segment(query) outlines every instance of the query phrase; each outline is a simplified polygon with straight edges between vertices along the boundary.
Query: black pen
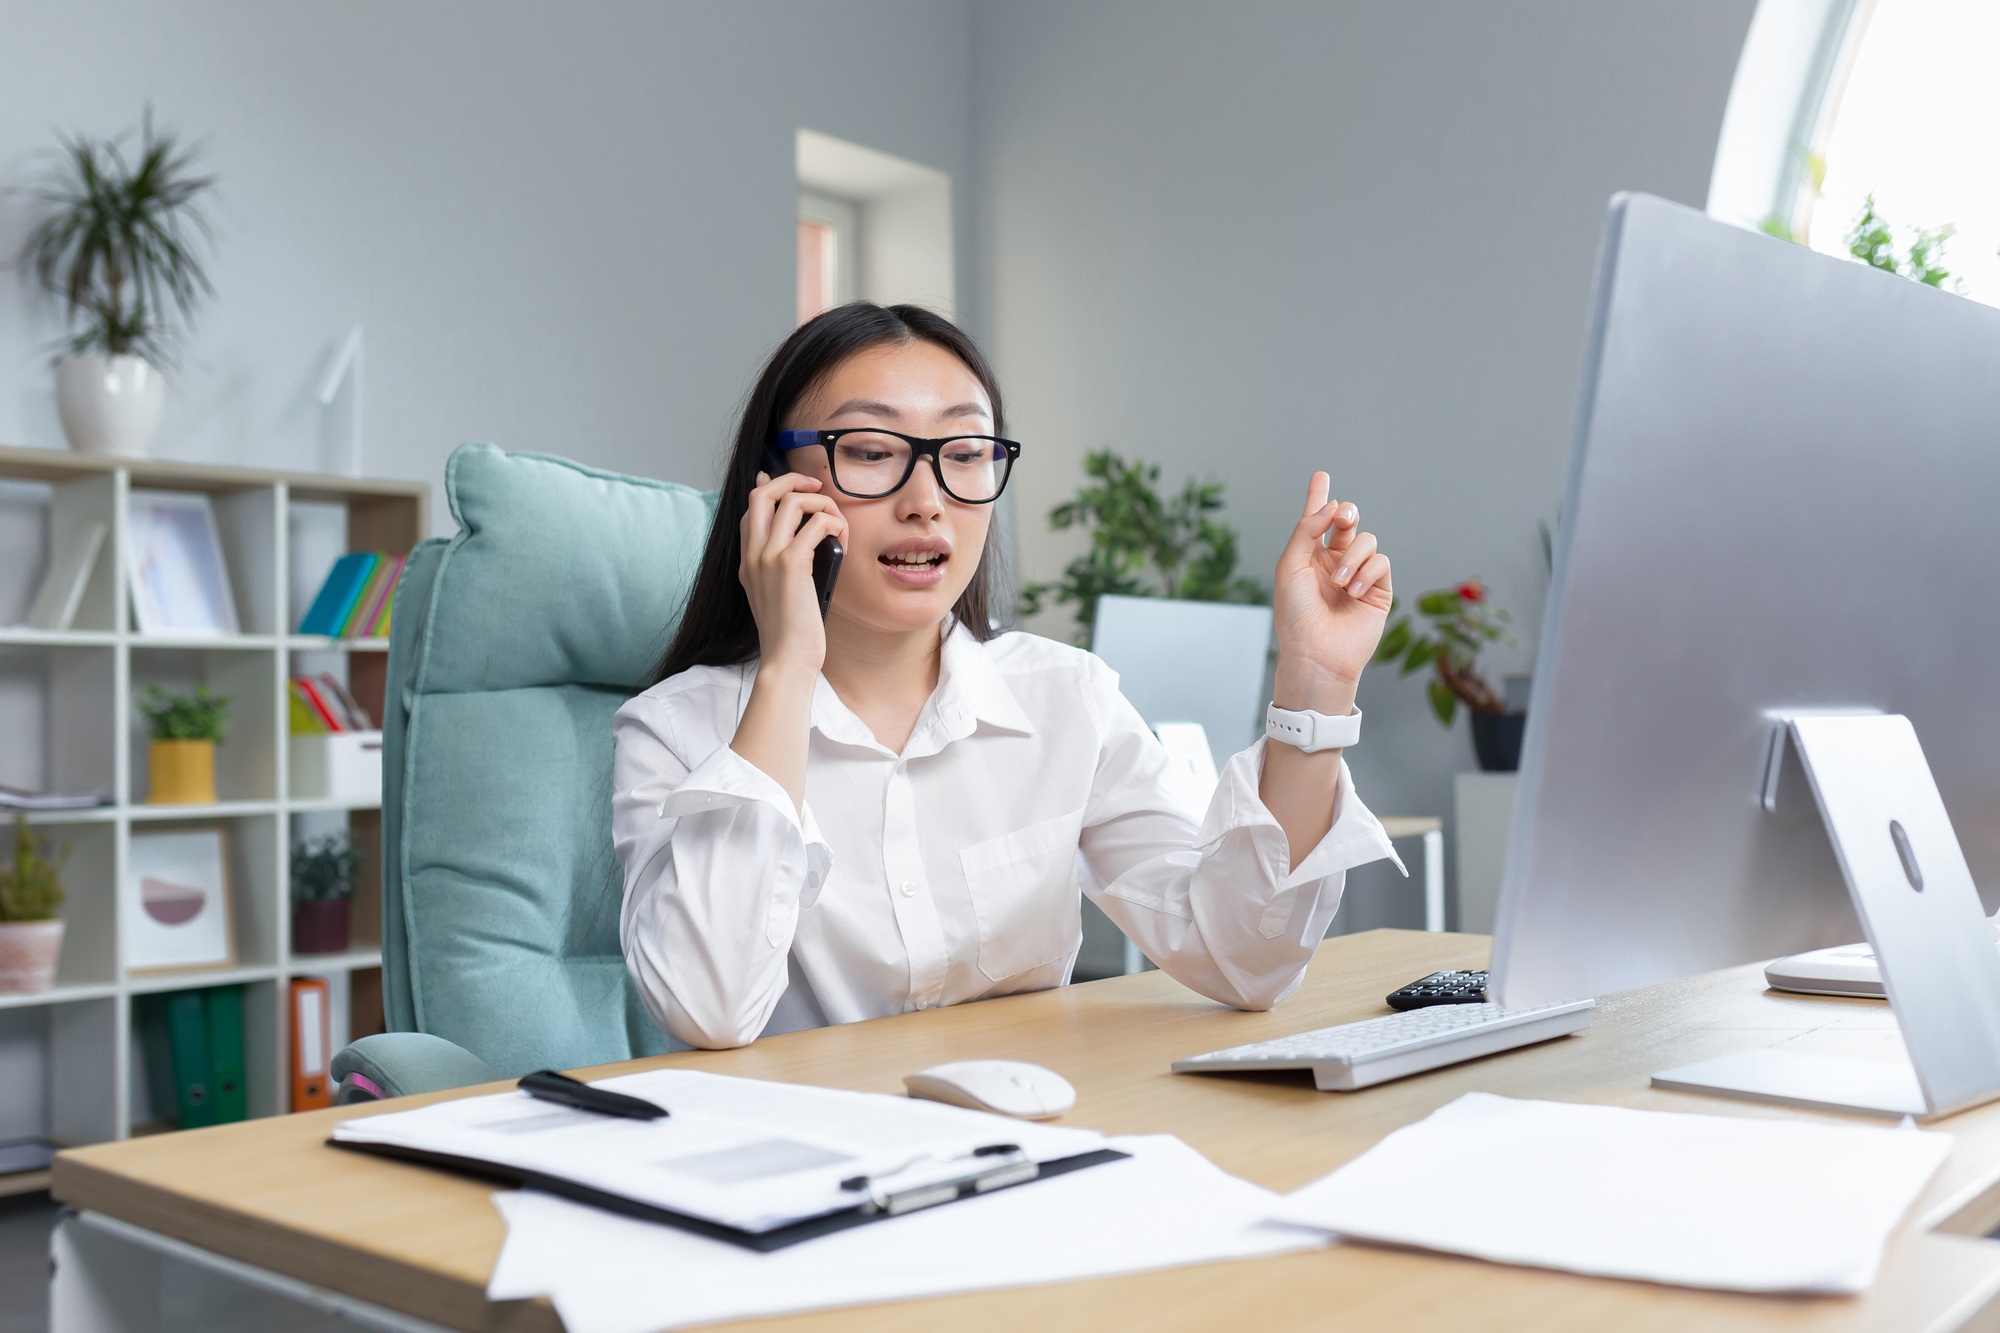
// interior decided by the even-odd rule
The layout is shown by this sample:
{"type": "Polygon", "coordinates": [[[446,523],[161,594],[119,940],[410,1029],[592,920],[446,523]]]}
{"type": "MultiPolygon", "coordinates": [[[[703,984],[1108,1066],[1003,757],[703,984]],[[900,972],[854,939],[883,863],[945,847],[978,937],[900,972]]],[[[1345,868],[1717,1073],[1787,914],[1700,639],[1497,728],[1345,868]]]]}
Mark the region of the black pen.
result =
{"type": "Polygon", "coordinates": [[[595,1087],[552,1070],[541,1070],[522,1077],[517,1085],[521,1090],[538,1099],[574,1108],[617,1117],[646,1120],[665,1118],[670,1114],[666,1108],[639,1098],[595,1087]]]}

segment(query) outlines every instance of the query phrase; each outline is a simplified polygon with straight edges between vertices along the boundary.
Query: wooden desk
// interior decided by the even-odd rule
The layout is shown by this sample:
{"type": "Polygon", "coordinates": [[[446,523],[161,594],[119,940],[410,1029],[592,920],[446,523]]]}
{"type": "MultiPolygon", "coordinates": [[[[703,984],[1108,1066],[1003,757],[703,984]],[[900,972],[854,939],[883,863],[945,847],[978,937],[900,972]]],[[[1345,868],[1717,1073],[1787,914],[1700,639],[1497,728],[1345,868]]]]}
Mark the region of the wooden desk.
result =
{"type": "MultiPolygon", "coordinates": [[[[1052,1066],[1078,1086],[1074,1123],[1118,1133],[1175,1132],[1231,1173],[1289,1191],[1345,1162],[1391,1132],[1469,1090],[1751,1117],[1797,1118],[1808,1113],[1650,1090],[1649,1072],[1746,1047],[1792,1041],[1800,1048],[1862,1053],[1895,1049],[1893,1016],[1878,1002],[1792,997],[1766,992],[1754,966],[1609,997],[1588,1033],[1350,1094],[1315,1092],[1306,1076],[1189,1076],[1169,1073],[1172,1057],[1383,1013],[1382,995],[1429,970],[1484,966],[1486,937],[1382,930],[1327,941],[1301,991],[1273,1013],[1236,1013],[1199,998],[1158,972],[766,1040],[739,1051],[679,1054],[628,1066],[683,1065],[748,1076],[895,1092],[905,1072],[957,1057],[1020,1058],[1052,1066]]],[[[2000,1104],[1939,1122],[1959,1137],[1952,1157],[1891,1244],[1878,1284],[1861,1298],[1755,1298],[1586,1278],[1354,1245],[1286,1257],[810,1315],[746,1327],[933,1333],[937,1329],[1284,1329],[1313,1327],[1536,1330],[1937,1329],[2000,1327],[2000,1244],[1977,1239],[2000,1222],[2000,1104]]],[[[63,1152],[55,1163],[54,1193],[64,1202],[212,1252],[459,1329],[554,1330],[554,1314],[542,1303],[487,1304],[481,1293],[504,1233],[485,1186],[428,1170],[341,1153],[323,1145],[332,1122],[372,1108],[343,1108],[63,1152]]]]}

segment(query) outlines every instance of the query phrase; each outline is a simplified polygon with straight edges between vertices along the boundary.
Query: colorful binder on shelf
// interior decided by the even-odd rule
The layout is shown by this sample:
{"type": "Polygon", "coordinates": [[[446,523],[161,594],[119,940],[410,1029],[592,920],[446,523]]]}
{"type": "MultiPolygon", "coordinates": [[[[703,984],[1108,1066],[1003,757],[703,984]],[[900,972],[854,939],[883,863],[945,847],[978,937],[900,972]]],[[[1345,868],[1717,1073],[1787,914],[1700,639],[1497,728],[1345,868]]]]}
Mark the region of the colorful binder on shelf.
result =
{"type": "Polygon", "coordinates": [[[248,1108],[243,1026],[243,992],[240,985],[139,996],[136,1015],[139,1042],[153,1118],[185,1129],[245,1120],[248,1108]]]}
{"type": "Polygon", "coordinates": [[[139,997],[138,1004],[142,1050],[153,1117],[184,1129],[217,1123],[210,1088],[210,1063],[206,1009],[200,989],[139,997]]]}
{"type": "Polygon", "coordinates": [[[374,638],[386,636],[391,622],[395,589],[407,556],[384,552],[359,552],[346,554],[336,562],[298,628],[298,633],[346,638],[374,638]]]}
{"type": "Polygon", "coordinates": [[[363,596],[357,600],[355,611],[342,631],[343,637],[377,637],[376,626],[385,621],[402,565],[402,558],[387,553],[380,555],[380,562],[363,596]]]}
{"type": "Polygon", "coordinates": [[[209,1064],[209,1091],[214,1123],[231,1123],[248,1119],[248,1107],[244,1046],[243,991],[241,986],[221,986],[203,992],[207,1024],[207,1041],[209,1064]]]}
{"type": "Polygon", "coordinates": [[[373,721],[343,684],[328,672],[315,675],[294,677],[289,682],[290,731],[294,734],[324,734],[376,730],[373,721]]]}
{"type": "Polygon", "coordinates": [[[343,555],[334,565],[298,628],[300,634],[335,635],[352,610],[355,601],[360,595],[380,558],[374,553],[360,552],[343,555]]]}
{"type": "Polygon", "coordinates": [[[331,1037],[328,982],[318,978],[296,978],[290,981],[288,1001],[290,1031],[291,1081],[290,1109],[296,1111],[323,1108],[331,1104],[329,1070],[331,1037]]]}

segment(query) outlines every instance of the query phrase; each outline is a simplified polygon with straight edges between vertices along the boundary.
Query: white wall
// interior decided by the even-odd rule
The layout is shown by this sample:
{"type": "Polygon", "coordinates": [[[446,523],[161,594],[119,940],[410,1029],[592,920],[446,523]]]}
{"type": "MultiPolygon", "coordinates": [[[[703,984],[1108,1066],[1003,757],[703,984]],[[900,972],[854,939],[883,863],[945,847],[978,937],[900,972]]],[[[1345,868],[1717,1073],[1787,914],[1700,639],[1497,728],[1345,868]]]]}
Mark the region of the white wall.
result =
{"type": "MultiPolygon", "coordinates": [[[[1080,454],[1103,445],[1162,461],[1171,481],[1197,471],[1227,478],[1249,570],[1267,576],[1314,467],[1326,466],[1392,555],[1402,595],[1481,574],[1515,614],[1523,647],[1501,665],[1526,668],[1545,586],[1537,521],[1554,517],[1570,434],[1594,252],[1607,197],[1634,188],[1700,206],[1752,0],[1556,0],[1212,4],[1197,0],[1007,0],[974,7],[978,304],[1025,453],[1013,487],[1025,575],[1051,578],[1078,546],[1047,535],[1041,516],[1078,483],[1080,454]]],[[[1378,671],[1363,686],[1368,732],[1353,758],[1363,795],[1379,813],[1449,812],[1449,773],[1472,764],[1464,723],[1447,735],[1426,715],[1420,684],[1378,671]]],[[[1346,924],[1421,920],[1418,890],[1386,896],[1381,874],[1363,877],[1346,924]]]]}
{"type": "MultiPolygon", "coordinates": [[[[58,128],[104,134],[135,124],[149,99],[164,123],[209,141],[208,163],[221,177],[214,298],[196,328],[154,452],[167,457],[321,470],[332,456],[312,390],[333,345],[358,321],[367,332],[367,471],[440,483],[443,458],[464,438],[561,453],[606,466],[707,486],[732,415],[763,355],[790,330],[794,311],[794,134],[802,125],[851,139],[964,178],[969,149],[967,0],[716,0],[556,5],[520,0],[364,0],[317,6],[199,0],[163,5],[76,0],[13,0],[0,44],[0,187],[24,183],[58,128]]],[[[9,273],[0,277],[0,443],[62,445],[42,349],[56,328],[9,273]]],[[[0,246],[10,257],[29,221],[26,200],[0,198],[0,246]]]]}

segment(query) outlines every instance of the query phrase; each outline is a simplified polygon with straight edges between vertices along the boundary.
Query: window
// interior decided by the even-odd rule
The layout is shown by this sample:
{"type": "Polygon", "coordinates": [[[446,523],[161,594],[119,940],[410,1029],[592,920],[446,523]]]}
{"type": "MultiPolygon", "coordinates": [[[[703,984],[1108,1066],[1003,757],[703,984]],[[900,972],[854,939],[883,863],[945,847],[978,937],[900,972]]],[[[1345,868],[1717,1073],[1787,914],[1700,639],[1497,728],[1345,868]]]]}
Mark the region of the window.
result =
{"type": "Polygon", "coordinates": [[[1876,231],[1873,261],[1913,276],[1926,267],[1929,281],[1991,304],[2000,304],[2000,173],[1993,161],[2000,134],[2000,6],[1992,0],[1759,0],[1732,87],[1710,185],[1708,211],[1718,218],[1783,234],[1825,253],[1850,256],[1858,230],[1876,231]]]}
{"type": "Polygon", "coordinates": [[[1930,261],[1950,274],[1941,284],[1994,305],[2000,303],[2000,100],[2000,6],[1992,0],[1878,0],[1861,31],[1844,89],[1827,109],[1829,125],[1822,146],[1823,181],[1802,191],[1794,235],[1818,251],[1848,255],[1848,239],[1872,198],[1873,214],[1888,223],[1892,249],[1908,265],[1909,248],[1925,234],[1943,237],[1930,261]]]}
{"type": "Polygon", "coordinates": [[[803,128],[795,136],[799,208],[797,227],[798,318],[801,322],[836,304],[861,298],[884,304],[911,302],[951,317],[954,305],[954,256],[950,177],[939,170],[803,128]]]}
{"type": "Polygon", "coordinates": [[[861,290],[860,276],[861,228],[860,209],[853,204],[822,192],[800,191],[797,227],[797,320],[801,324],[829,308],[856,298],[861,290]]]}

